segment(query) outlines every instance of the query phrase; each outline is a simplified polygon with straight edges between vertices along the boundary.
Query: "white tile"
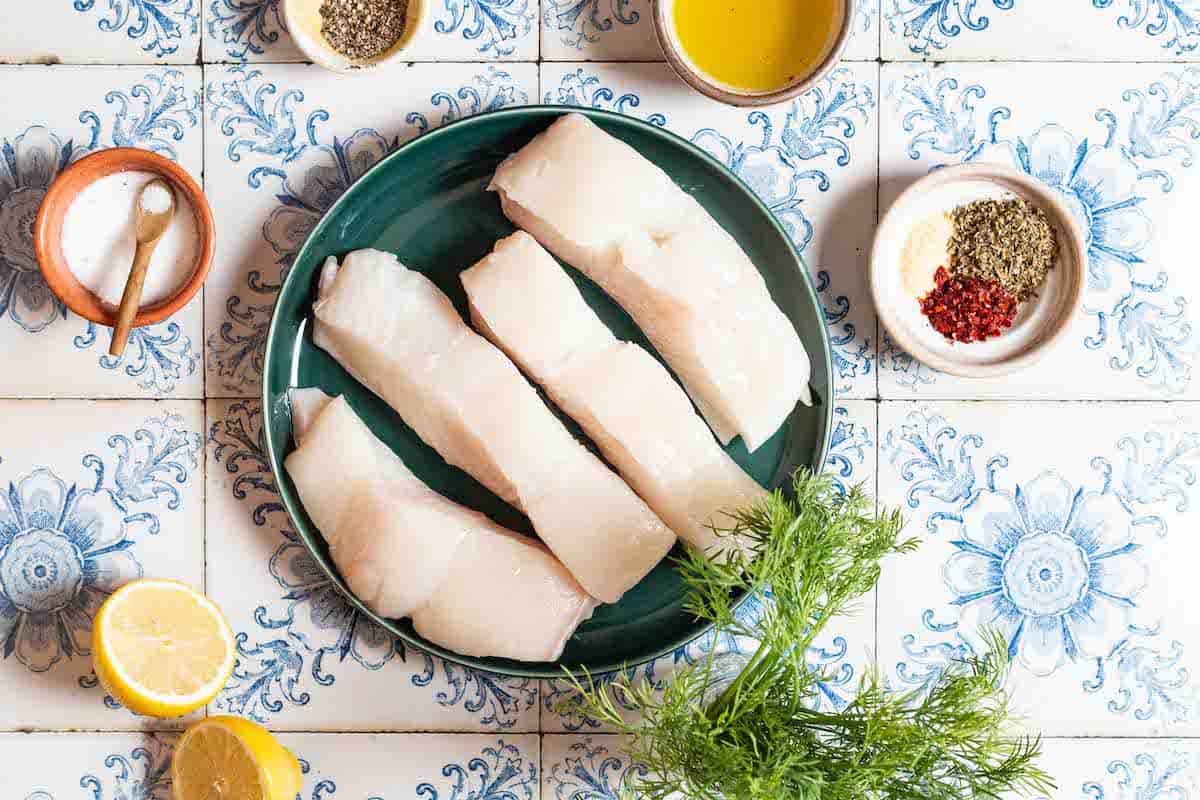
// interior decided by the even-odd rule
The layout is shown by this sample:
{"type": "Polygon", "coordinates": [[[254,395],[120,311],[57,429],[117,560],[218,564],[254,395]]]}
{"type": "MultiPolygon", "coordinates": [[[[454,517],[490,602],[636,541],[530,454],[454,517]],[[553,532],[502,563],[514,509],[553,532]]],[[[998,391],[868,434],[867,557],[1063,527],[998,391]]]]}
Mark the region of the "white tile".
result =
{"type": "MultiPolygon", "coordinates": [[[[329,798],[406,797],[502,797],[514,800],[535,800],[540,797],[539,742],[536,736],[321,734],[281,734],[278,740],[299,758],[305,779],[298,800],[325,800],[329,798]]],[[[41,734],[0,734],[0,750],[5,756],[5,797],[15,800],[56,800],[79,797],[86,793],[99,798],[167,798],[171,791],[170,764],[176,737],[171,735],[45,733],[41,734]]]]}
{"type": "Polygon", "coordinates": [[[875,226],[876,184],[876,103],[878,70],[875,64],[847,64],[797,101],[767,110],[748,112],[698,97],[663,64],[545,64],[542,68],[543,101],[618,110],[660,124],[701,146],[750,184],[782,222],[805,257],[821,294],[835,347],[835,387],[841,397],[875,397],[875,316],[869,305],[865,281],[866,256],[875,226]]]}
{"type": "MultiPolygon", "coordinates": [[[[850,613],[832,620],[809,651],[809,663],[828,677],[820,686],[819,706],[829,709],[840,707],[851,697],[866,665],[872,661],[875,648],[875,604],[872,596],[857,603],[850,613]]],[[[874,494],[876,478],[876,403],[868,401],[846,401],[835,408],[835,430],[826,469],[842,492],[860,484],[868,494],[874,494]]],[[[541,727],[542,731],[580,733],[611,731],[611,727],[569,706],[575,690],[566,680],[542,681],[541,727]]],[[[634,669],[629,676],[639,683],[669,681],[674,671],[702,661],[714,648],[713,636],[708,635],[649,664],[634,669]]],[[[714,643],[718,656],[735,663],[753,650],[750,644],[723,637],[714,643]]],[[[743,610],[750,615],[760,606],[750,600],[743,610]]],[[[625,705],[626,719],[636,719],[635,710],[625,705]]],[[[616,676],[608,675],[600,679],[609,682],[616,676]]],[[[620,706],[620,695],[613,696],[620,706]]]]}
{"type": "Polygon", "coordinates": [[[1195,9],[1184,3],[1161,0],[1095,0],[1077,3],[1057,2],[1026,3],[1013,0],[980,0],[968,4],[952,0],[883,0],[882,48],[884,60],[930,60],[947,61],[980,60],[1036,61],[1149,61],[1194,60],[1200,40],[1195,9]]]}
{"type": "Polygon", "coordinates": [[[137,577],[171,577],[199,587],[203,584],[203,467],[201,455],[202,405],[199,401],[143,402],[56,401],[0,401],[0,485],[7,487],[0,503],[0,640],[7,642],[0,660],[0,728],[94,728],[129,729],[178,726],[178,721],[150,721],[117,709],[95,682],[90,659],[91,617],[111,591],[137,577]]]}
{"type": "Polygon", "coordinates": [[[68,2],[5,3],[0,10],[0,63],[114,63],[118,64],[155,63],[193,64],[197,61],[200,41],[199,26],[201,0],[156,0],[152,3],[126,0],[73,0],[68,2]]]}
{"type": "Polygon", "coordinates": [[[1015,658],[1010,687],[1017,710],[1045,735],[1194,735],[1198,728],[1196,676],[1200,655],[1200,622],[1186,608],[1186,591],[1199,549],[1190,524],[1200,499],[1193,484],[1200,457],[1200,408],[1194,404],[972,403],[921,404],[886,402],[881,405],[880,502],[905,511],[909,532],[925,540],[919,552],[888,563],[879,587],[879,659],[898,686],[920,686],[939,674],[948,661],[975,648],[979,626],[997,627],[1007,636],[1015,658]]]}
{"type": "Polygon", "coordinates": [[[502,677],[456,666],[405,646],[351,608],[313,560],[294,532],[280,503],[263,449],[260,405],[255,401],[213,401],[209,403],[207,514],[207,567],[209,595],[223,608],[238,638],[239,659],[233,678],[209,711],[247,716],[276,729],[327,730],[537,730],[537,681],[502,677]]]}
{"type": "Polygon", "coordinates": [[[1082,313],[1073,321],[1063,341],[1037,365],[1018,374],[987,380],[956,379],[935,373],[881,341],[880,390],[884,397],[958,398],[1155,399],[1200,397],[1200,382],[1193,380],[1200,328],[1194,323],[1192,307],[1200,290],[1200,275],[1190,267],[1195,246],[1192,209],[1200,202],[1200,176],[1196,168],[1194,130],[1200,123],[1200,71],[1169,65],[961,64],[929,69],[920,65],[886,65],[882,79],[880,211],[884,213],[902,189],[937,165],[973,161],[1001,162],[1021,168],[1052,184],[1077,217],[1089,240],[1089,274],[1082,313]]]}
{"type": "Polygon", "coordinates": [[[31,67],[0,67],[0,81],[8,88],[10,101],[0,108],[0,262],[0,352],[5,353],[5,369],[0,372],[0,396],[131,397],[201,397],[204,391],[200,349],[202,303],[198,297],[170,320],[134,331],[125,355],[120,360],[108,357],[109,330],[75,316],[50,294],[40,274],[33,251],[32,228],[38,202],[61,167],[95,150],[113,146],[131,146],[152,149],[176,159],[196,177],[202,174],[202,132],[200,128],[200,72],[199,68],[31,67]]]}
{"type": "Polygon", "coordinates": [[[219,238],[215,265],[206,285],[207,392],[211,396],[257,396],[267,324],[282,273],[320,217],[349,184],[386,153],[429,128],[491,108],[528,102],[538,94],[535,65],[423,64],[352,77],[339,76],[310,65],[210,68],[206,75],[206,187],[214,209],[219,238]],[[382,92],[390,98],[385,104],[378,101],[382,92]]]}
{"type": "Polygon", "coordinates": [[[279,737],[308,767],[302,800],[333,798],[414,797],[430,799],[445,798],[452,800],[492,797],[516,800],[538,800],[540,796],[540,744],[537,735],[342,734],[285,734],[279,737]]]}
{"type": "Polygon", "coordinates": [[[1043,741],[1043,754],[1039,764],[1051,775],[1057,787],[1050,797],[1071,800],[1083,798],[1126,800],[1150,797],[1174,797],[1182,799],[1193,796],[1200,786],[1200,762],[1195,740],[1147,739],[1122,738],[1101,740],[1074,740],[1052,739],[1043,741]]]}
{"type": "MultiPolygon", "coordinates": [[[[663,57],[654,28],[652,3],[647,0],[541,0],[541,55],[545,61],[662,61],[663,57]]],[[[879,55],[878,10],[879,0],[859,0],[852,26],[851,38],[843,57],[848,60],[874,60],[879,55]]]]}
{"type": "MultiPolygon", "coordinates": [[[[428,0],[428,9],[407,51],[409,61],[534,61],[538,58],[537,0],[428,0]]],[[[307,60],[292,40],[283,23],[279,0],[193,0],[205,3],[204,42],[204,63],[255,62],[294,62],[307,60]]]]}
{"type": "Polygon", "coordinates": [[[623,739],[617,735],[544,735],[541,744],[542,763],[541,790],[544,797],[564,800],[599,797],[610,798],[624,797],[646,773],[644,765],[632,761],[622,748],[623,739]]]}

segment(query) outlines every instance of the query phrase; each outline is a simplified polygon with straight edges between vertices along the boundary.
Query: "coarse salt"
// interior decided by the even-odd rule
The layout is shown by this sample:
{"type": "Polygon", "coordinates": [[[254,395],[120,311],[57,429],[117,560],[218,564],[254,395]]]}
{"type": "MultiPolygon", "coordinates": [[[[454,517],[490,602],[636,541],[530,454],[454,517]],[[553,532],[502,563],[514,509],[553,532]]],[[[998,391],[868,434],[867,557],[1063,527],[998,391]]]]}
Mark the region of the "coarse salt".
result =
{"type": "Polygon", "coordinates": [[[160,184],[153,184],[146,187],[140,195],[140,206],[146,212],[154,214],[160,214],[169,210],[171,206],[171,192],[160,184]]]}
{"type": "MultiPolygon", "coordinates": [[[[78,280],[103,302],[114,307],[119,304],[128,278],[136,246],[135,219],[140,196],[143,208],[154,214],[169,208],[170,197],[166,190],[154,187],[144,196],[141,189],[160,175],[142,171],[126,171],[105,176],[88,185],[74,198],[65,215],[62,232],[63,253],[68,265],[78,280]]],[[[196,266],[199,247],[199,237],[193,208],[184,195],[178,193],[176,210],[151,259],[142,296],[142,305],[148,305],[167,299],[190,277],[196,266]]]]}

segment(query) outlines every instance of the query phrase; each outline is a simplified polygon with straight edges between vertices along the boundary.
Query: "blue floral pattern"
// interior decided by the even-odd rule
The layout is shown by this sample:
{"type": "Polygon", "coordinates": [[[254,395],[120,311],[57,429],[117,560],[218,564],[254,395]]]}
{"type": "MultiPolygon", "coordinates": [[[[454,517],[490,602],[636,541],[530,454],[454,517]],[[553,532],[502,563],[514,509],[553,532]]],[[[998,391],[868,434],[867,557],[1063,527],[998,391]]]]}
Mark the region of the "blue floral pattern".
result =
{"type": "Polygon", "coordinates": [[[896,665],[896,676],[903,685],[926,686],[948,665],[975,651],[977,631],[986,626],[1002,634],[1016,663],[1036,676],[1047,676],[1071,664],[1094,672],[1080,682],[1084,694],[1108,694],[1107,711],[1141,720],[1179,721],[1190,716],[1190,679],[1182,664],[1182,645],[1163,637],[1160,623],[1146,624],[1138,598],[1149,581],[1145,548],[1166,535],[1167,522],[1157,511],[1169,499],[1183,504],[1177,483],[1193,473],[1196,433],[1148,434],[1144,439],[1150,458],[1128,437],[1118,440],[1114,458],[1096,455],[1090,463],[1100,476],[1097,488],[1074,485],[1052,469],[1003,489],[1000,482],[1009,468],[1009,456],[998,451],[985,459],[985,440],[977,434],[963,434],[942,416],[923,409],[910,413],[896,430],[887,432],[884,451],[907,487],[907,506],[924,515],[929,537],[949,542],[951,552],[941,567],[948,598],[944,609],[926,609],[922,615],[923,634],[904,633],[901,644],[907,658],[896,665]]]}
{"type": "Polygon", "coordinates": [[[174,742],[172,737],[155,735],[148,737],[145,744],[135,748],[128,754],[110,754],[104,760],[104,766],[113,774],[103,778],[93,774],[85,774],[79,781],[80,787],[90,791],[94,800],[168,800],[171,793],[171,779],[170,768],[174,742]],[[112,790],[106,793],[106,786],[112,790]]]}
{"type": "Polygon", "coordinates": [[[987,29],[990,21],[978,6],[990,5],[997,11],[1012,10],[1016,0],[983,0],[977,4],[976,0],[883,0],[887,5],[886,17],[891,31],[900,33],[912,53],[924,56],[945,48],[951,40],[965,30],[979,32],[987,29]]]}
{"type": "Polygon", "coordinates": [[[1117,26],[1136,30],[1144,27],[1144,33],[1156,39],[1163,38],[1163,49],[1172,50],[1175,56],[1182,56],[1195,51],[1200,44],[1200,5],[1194,0],[1091,0],[1096,9],[1106,9],[1114,6],[1124,11],[1117,19],[1117,26]]]}
{"type": "Polygon", "coordinates": [[[63,140],[45,127],[34,125],[12,139],[0,139],[0,317],[7,316],[26,331],[36,334],[60,318],[66,319],[66,307],[49,290],[42,278],[35,256],[33,242],[33,227],[41,200],[53,179],[64,168],[94,147],[98,134],[98,127],[94,127],[84,144],[77,146],[73,139],[63,140]]]}
{"type": "Polygon", "coordinates": [[[252,55],[264,55],[269,47],[278,41],[281,32],[286,32],[281,10],[281,0],[211,0],[208,15],[208,34],[224,46],[224,56],[234,60],[243,60],[252,55]]]}
{"type": "Polygon", "coordinates": [[[140,536],[158,534],[161,527],[156,507],[160,502],[170,511],[180,505],[178,485],[186,482],[196,463],[200,435],[186,431],[181,418],[169,415],[150,420],[131,438],[116,434],[107,441],[118,457],[114,467],[97,453],[86,454],[81,462],[95,473],[95,481],[87,487],[68,483],[43,466],[9,482],[0,499],[0,656],[15,659],[34,672],[46,672],[62,660],[90,654],[91,619],[105,598],[123,584],[142,575],[142,566],[134,551],[140,536]]]}
{"type": "MultiPolygon", "coordinates": [[[[176,53],[180,46],[180,41],[186,36],[193,36],[198,32],[199,12],[196,0],[100,0],[106,13],[97,23],[100,30],[105,32],[124,31],[127,37],[140,43],[143,51],[160,58],[176,53]]],[[[73,0],[74,9],[81,12],[92,11],[97,5],[97,0],[73,0]]]]}
{"type": "Polygon", "coordinates": [[[604,745],[594,744],[591,738],[571,744],[565,758],[551,767],[546,775],[547,784],[552,788],[555,800],[621,800],[626,797],[637,779],[648,774],[647,768],[642,764],[629,762],[623,754],[612,752],[604,745]]]}
{"type": "MultiPolygon", "coordinates": [[[[1185,298],[1170,293],[1167,273],[1150,269],[1144,255],[1154,235],[1153,225],[1142,207],[1150,193],[1169,193],[1175,186],[1177,169],[1192,167],[1194,157],[1191,142],[1200,128],[1199,72],[1191,68],[1154,82],[1147,90],[1129,89],[1121,97],[1135,107],[1124,120],[1106,107],[1096,110],[1101,136],[1095,139],[1079,136],[1056,123],[1045,124],[1027,136],[1005,136],[1000,129],[1012,115],[1008,106],[997,106],[984,115],[977,106],[987,93],[981,85],[960,86],[954,77],[936,80],[927,72],[908,76],[894,92],[905,132],[909,134],[908,153],[915,161],[926,151],[955,156],[962,161],[1001,161],[1038,178],[1054,189],[1072,212],[1087,237],[1088,277],[1085,311],[1095,319],[1095,329],[1081,341],[1085,350],[1108,352],[1107,365],[1118,372],[1130,371],[1150,386],[1177,394],[1189,387],[1198,343],[1185,298]]],[[[915,388],[935,382],[936,374],[920,367],[889,343],[884,352],[883,363],[898,373],[899,383],[915,388]]]]}
{"type": "MultiPolygon", "coordinates": [[[[199,121],[200,93],[186,90],[180,70],[164,70],[150,73],[128,90],[114,90],[105,94],[106,113],[87,109],[78,114],[84,130],[78,138],[65,138],[43,126],[32,126],[11,139],[0,139],[0,320],[6,317],[28,333],[37,333],[69,317],[65,305],[53,296],[43,280],[34,255],[33,226],[38,207],[51,181],[62,169],[84,155],[99,149],[106,121],[112,146],[147,148],[173,159],[177,157],[175,146],[199,121]]],[[[121,369],[141,387],[160,395],[173,392],[180,379],[195,373],[200,357],[178,323],[169,321],[133,330],[126,354],[118,359],[102,353],[98,366],[109,371],[121,369]]],[[[84,330],[72,339],[76,349],[88,350],[100,340],[95,324],[83,321],[84,330]]]]}
{"type": "Polygon", "coordinates": [[[531,34],[537,13],[537,3],[530,0],[443,0],[445,15],[434,22],[434,31],[444,34],[459,33],[465,40],[478,42],[477,49],[480,54],[498,58],[511,55],[515,52],[518,40],[531,34]]]}
{"type": "Polygon", "coordinates": [[[595,43],[606,33],[614,29],[615,24],[627,26],[637,24],[642,17],[641,13],[634,8],[635,0],[547,0],[543,7],[542,16],[544,29],[555,32],[563,44],[581,52],[587,43],[595,43]]]}
{"type": "Polygon", "coordinates": [[[1092,800],[1189,800],[1192,791],[1196,788],[1195,779],[1188,780],[1188,772],[1195,769],[1198,764],[1196,754],[1182,751],[1166,751],[1153,754],[1146,752],[1139,753],[1129,760],[1113,760],[1107,766],[1108,778],[1102,781],[1089,781],[1082,785],[1083,796],[1092,800]]]}
{"type": "Polygon", "coordinates": [[[416,796],[425,800],[506,800],[532,800],[537,786],[538,774],[537,765],[528,762],[517,747],[499,740],[495,747],[485,747],[479,755],[469,760],[466,764],[454,763],[446,764],[441,771],[442,778],[450,780],[449,786],[431,783],[422,781],[416,788],[416,796]]]}
{"type": "MultiPolygon", "coordinates": [[[[345,138],[320,136],[317,127],[331,117],[326,109],[315,109],[299,123],[296,108],[305,98],[298,89],[280,93],[276,85],[264,80],[261,71],[237,67],[227,71],[227,79],[210,83],[208,94],[210,115],[230,142],[226,151],[231,161],[239,161],[246,152],[273,159],[276,164],[257,166],[248,172],[248,186],[257,190],[269,182],[276,186],[275,196],[281,202],[264,223],[263,236],[277,255],[274,270],[254,269],[247,274],[247,294],[232,294],[226,302],[227,319],[207,344],[218,376],[226,389],[240,393],[254,389],[261,377],[267,327],[276,292],[301,245],[322,215],[357,178],[400,143],[401,136],[388,137],[373,129],[359,129],[345,138]]],[[[517,87],[510,74],[491,66],[466,85],[431,95],[432,106],[443,111],[435,121],[416,111],[407,115],[405,140],[462,117],[528,101],[528,95],[517,87]]]]}

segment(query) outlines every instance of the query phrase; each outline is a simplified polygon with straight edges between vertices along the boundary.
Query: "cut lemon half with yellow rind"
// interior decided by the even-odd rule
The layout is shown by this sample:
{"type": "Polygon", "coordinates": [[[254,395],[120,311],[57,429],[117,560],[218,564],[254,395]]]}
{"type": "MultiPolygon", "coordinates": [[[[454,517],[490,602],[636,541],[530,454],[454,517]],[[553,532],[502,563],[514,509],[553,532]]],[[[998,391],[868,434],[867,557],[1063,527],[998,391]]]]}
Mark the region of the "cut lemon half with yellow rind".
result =
{"type": "Polygon", "coordinates": [[[294,755],[280,744],[267,730],[248,720],[230,716],[215,716],[196,722],[187,728],[175,748],[172,766],[173,800],[295,800],[301,788],[302,777],[300,765],[294,755]]]}
{"type": "Polygon", "coordinates": [[[127,584],[112,594],[101,607],[93,622],[93,657],[95,674],[107,692],[126,708],[137,713],[157,717],[181,716],[206,704],[225,686],[235,663],[234,637],[221,611],[206,596],[182,582],[160,579],[143,579],[127,584]]]}

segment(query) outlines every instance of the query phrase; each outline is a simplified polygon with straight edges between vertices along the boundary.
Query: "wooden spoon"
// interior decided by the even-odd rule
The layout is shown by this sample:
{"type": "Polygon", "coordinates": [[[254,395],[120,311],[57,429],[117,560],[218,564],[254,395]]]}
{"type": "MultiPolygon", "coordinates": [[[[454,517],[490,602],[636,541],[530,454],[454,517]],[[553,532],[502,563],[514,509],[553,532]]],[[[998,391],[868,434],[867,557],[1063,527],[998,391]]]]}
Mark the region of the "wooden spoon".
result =
{"type": "Polygon", "coordinates": [[[170,183],[162,178],[154,178],[142,188],[135,211],[135,229],[136,249],[130,273],[122,296],[109,350],[110,355],[119,357],[123,354],[132,328],[134,319],[139,309],[148,267],[155,248],[170,224],[176,209],[175,193],[170,183]],[[159,187],[166,190],[169,200],[167,207],[164,211],[148,211],[147,194],[154,187],[159,187]]]}

